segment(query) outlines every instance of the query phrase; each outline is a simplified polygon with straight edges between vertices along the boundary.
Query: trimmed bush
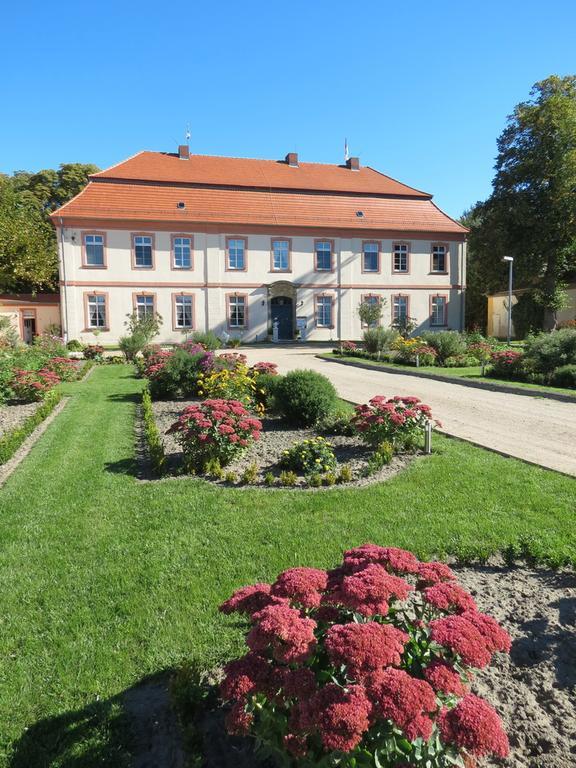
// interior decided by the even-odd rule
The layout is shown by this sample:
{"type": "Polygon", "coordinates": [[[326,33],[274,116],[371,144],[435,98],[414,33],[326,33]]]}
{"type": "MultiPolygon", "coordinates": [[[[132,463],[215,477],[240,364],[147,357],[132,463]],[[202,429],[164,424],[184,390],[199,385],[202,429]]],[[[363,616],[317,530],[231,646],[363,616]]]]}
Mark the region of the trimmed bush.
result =
{"type": "Polygon", "coordinates": [[[551,384],[558,387],[562,387],[576,389],[576,365],[565,365],[555,369],[551,377],[551,384]]]}
{"type": "Polygon", "coordinates": [[[524,351],[526,359],[530,364],[531,369],[539,373],[550,374],[557,368],[567,365],[576,365],[576,329],[568,328],[548,333],[544,333],[530,337],[526,341],[524,351]]]}
{"type": "Polygon", "coordinates": [[[363,345],[365,350],[370,353],[375,354],[390,349],[393,344],[398,338],[400,334],[397,330],[390,328],[377,327],[366,329],[363,334],[363,345]]]}
{"type": "Polygon", "coordinates": [[[450,357],[454,357],[465,354],[466,350],[466,342],[463,336],[457,331],[431,331],[421,334],[421,338],[426,345],[436,350],[438,364],[443,365],[445,360],[450,357]]]}
{"type": "Polygon", "coordinates": [[[337,393],[331,382],[323,375],[311,370],[296,370],[289,373],[279,381],[275,389],[275,396],[278,409],[286,421],[297,426],[310,426],[315,424],[322,418],[326,416],[335,408],[337,401],[337,393]]]}
{"type": "Polygon", "coordinates": [[[76,340],[77,339],[72,339],[66,344],[67,350],[72,351],[79,352],[83,350],[83,346],[80,341],[76,340]]]}
{"type": "Polygon", "coordinates": [[[144,431],[148,453],[153,472],[157,476],[161,476],[164,470],[166,458],[163,443],[153,414],[151,397],[148,389],[144,389],[142,393],[142,412],[144,431]]]}
{"type": "Polygon", "coordinates": [[[202,345],[207,350],[214,351],[221,348],[222,346],[221,340],[217,337],[215,333],[211,331],[205,332],[195,331],[188,337],[187,341],[202,345]]]}

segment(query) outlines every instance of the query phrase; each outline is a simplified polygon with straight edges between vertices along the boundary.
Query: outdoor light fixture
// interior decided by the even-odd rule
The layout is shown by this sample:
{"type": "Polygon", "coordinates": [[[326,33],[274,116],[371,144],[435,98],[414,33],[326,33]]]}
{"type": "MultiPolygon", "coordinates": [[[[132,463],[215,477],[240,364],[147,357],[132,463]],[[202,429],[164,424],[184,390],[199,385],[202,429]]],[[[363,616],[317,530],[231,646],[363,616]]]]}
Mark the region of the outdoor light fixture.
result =
{"type": "Polygon", "coordinates": [[[508,296],[508,315],[507,338],[507,342],[509,346],[511,342],[512,316],[512,297],[513,275],[513,267],[514,257],[510,256],[504,256],[502,261],[508,262],[509,266],[509,273],[508,296]]]}

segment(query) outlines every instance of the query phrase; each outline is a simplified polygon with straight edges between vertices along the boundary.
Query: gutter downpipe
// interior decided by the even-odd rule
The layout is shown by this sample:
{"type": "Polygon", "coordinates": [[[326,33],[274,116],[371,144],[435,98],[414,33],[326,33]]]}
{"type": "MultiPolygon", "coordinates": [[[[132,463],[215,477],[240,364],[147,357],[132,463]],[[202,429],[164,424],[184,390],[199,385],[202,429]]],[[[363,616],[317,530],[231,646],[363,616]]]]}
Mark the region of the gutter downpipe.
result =
{"type": "Polygon", "coordinates": [[[68,329],[69,325],[68,320],[68,304],[66,294],[66,272],[64,251],[63,222],[62,217],[59,217],[60,229],[60,251],[61,271],[62,279],[60,289],[61,302],[64,304],[64,321],[63,338],[66,343],[68,340],[68,329]]]}
{"type": "Polygon", "coordinates": [[[460,280],[461,288],[461,331],[465,331],[466,292],[466,271],[467,249],[467,242],[465,239],[462,243],[461,270],[460,280]]]}

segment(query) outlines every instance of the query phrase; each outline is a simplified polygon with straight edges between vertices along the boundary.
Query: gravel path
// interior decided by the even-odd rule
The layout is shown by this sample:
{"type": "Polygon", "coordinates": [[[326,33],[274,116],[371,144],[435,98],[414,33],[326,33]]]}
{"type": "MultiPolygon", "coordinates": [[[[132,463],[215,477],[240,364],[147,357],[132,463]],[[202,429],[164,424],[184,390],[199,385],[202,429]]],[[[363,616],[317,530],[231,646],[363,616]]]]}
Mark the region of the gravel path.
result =
{"type": "Polygon", "coordinates": [[[30,416],[35,412],[41,403],[39,402],[32,402],[34,403],[0,406],[0,437],[7,432],[11,431],[22,425],[26,420],[30,416]]]}
{"type": "Polygon", "coordinates": [[[283,347],[249,346],[241,348],[251,364],[259,360],[274,362],[278,365],[280,374],[296,368],[309,368],[325,374],[333,383],[342,397],[353,402],[365,402],[377,394],[393,395],[398,394],[417,396],[432,407],[434,415],[443,422],[443,431],[505,454],[576,476],[576,405],[542,398],[480,390],[428,379],[356,368],[317,358],[316,354],[333,348],[287,346],[283,347]]]}

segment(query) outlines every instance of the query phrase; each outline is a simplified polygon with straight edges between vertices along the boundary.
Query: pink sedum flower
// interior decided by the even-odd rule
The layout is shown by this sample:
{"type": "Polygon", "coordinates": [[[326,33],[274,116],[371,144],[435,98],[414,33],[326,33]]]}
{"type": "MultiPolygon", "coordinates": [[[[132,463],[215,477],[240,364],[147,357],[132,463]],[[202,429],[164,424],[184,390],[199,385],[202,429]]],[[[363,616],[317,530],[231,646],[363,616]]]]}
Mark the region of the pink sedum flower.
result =
{"type": "Polygon", "coordinates": [[[352,623],[341,625],[336,624],[330,627],[326,635],[325,644],[329,658],[334,667],[338,667],[343,664],[347,666],[348,676],[362,682],[370,675],[386,666],[399,666],[404,648],[409,639],[408,635],[392,625],[370,622],[366,623],[352,623]]]}
{"type": "Polygon", "coordinates": [[[484,700],[472,694],[468,694],[452,709],[445,709],[441,712],[438,723],[441,736],[444,742],[454,744],[458,747],[466,749],[472,756],[479,757],[493,755],[504,759],[509,754],[509,742],[496,711],[484,700]]]}
{"type": "Polygon", "coordinates": [[[286,663],[299,662],[306,660],[314,650],[316,643],[314,632],[317,623],[311,619],[303,617],[300,612],[286,604],[268,606],[253,615],[254,625],[248,634],[246,640],[247,644],[253,651],[262,652],[270,650],[273,657],[277,661],[286,663]]]}
{"type": "Polygon", "coordinates": [[[318,569],[301,567],[287,570],[280,574],[272,586],[272,594],[286,598],[307,608],[314,608],[320,605],[322,591],[326,589],[328,577],[327,572],[318,569]]]}

